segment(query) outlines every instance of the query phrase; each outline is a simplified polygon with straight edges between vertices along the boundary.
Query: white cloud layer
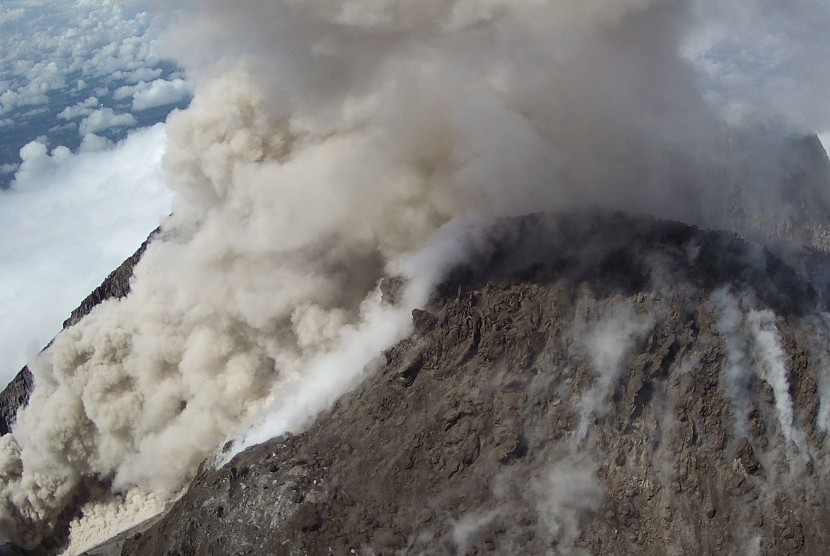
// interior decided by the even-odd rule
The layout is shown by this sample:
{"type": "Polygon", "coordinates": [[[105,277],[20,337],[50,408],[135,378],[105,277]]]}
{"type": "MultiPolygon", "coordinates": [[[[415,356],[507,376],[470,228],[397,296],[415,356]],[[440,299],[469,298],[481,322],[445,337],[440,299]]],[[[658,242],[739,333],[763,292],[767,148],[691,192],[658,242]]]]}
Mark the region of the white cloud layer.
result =
{"type": "MultiPolygon", "coordinates": [[[[74,157],[66,147],[58,147],[48,154],[49,147],[63,143],[86,155],[112,149],[111,129],[148,125],[147,120],[112,108],[108,83],[139,83],[141,90],[151,87],[144,80],[155,80],[164,74],[155,50],[158,27],[143,2],[54,0],[50,1],[7,0],[0,3],[0,114],[7,114],[0,122],[6,136],[14,138],[4,143],[0,167],[1,185],[5,187],[17,172],[17,191],[0,195],[4,211],[14,211],[17,206],[12,200],[37,190],[39,195],[26,198],[27,211],[7,220],[7,243],[22,234],[20,224],[27,219],[38,220],[38,201],[45,203],[42,212],[67,225],[73,215],[82,222],[86,217],[83,207],[94,213],[95,184],[104,187],[99,177],[111,172],[118,176],[119,168],[108,169],[110,157],[74,157]],[[84,179],[77,174],[85,168],[92,170],[87,188],[76,185],[84,179]],[[98,159],[102,166],[92,169],[79,161],[98,159]],[[57,115],[57,123],[47,130],[49,113],[57,115]],[[98,85],[94,94],[78,100],[78,93],[90,92],[93,85],[98,85]],[[67,191],[76,191],[77,203],[64,196],[67,191]],[[62,109],[59,104],[63,98],[74,99],[62,109]],[[20,145],[28,138],[35,139],[21,149],[20,145]],[[65,215],[58,215],[60,205],[64,207],[65,215]],[[55,189],[53,198],[46,192],[50,188],[55,189]],[[16,160],[19,149],[23,167],[16,160]]],[[[28,334],[18,337],[21,343],[10,360],[3,358],[7,345],[0,351],[0,374],[5,378],[22,364],[20,353],[34,345],[43,346],[57,329],[54,314],[41,318],[37,316],[36,295],[21,295],[15,299],[27,299],[36,304],[28,309],[5,307],[39,322],[20,326],[28,334]]],[[[103,268],[93,266],[82,288],[72,285],[72,303],[76,304],[103,275],[136,247],[133,242],[117,256],[102,259],[103,268]]],[[[42,297],[61,295],[71,278],[55,271],[51,276],[41,275],[36,283],[42,297]]],[[[15,275],[6,256],[0,260],[0,271],[7,277],[15,275]]],[[[146,171],[138,169],[131,173],[136,176],[153,174],[159,169],[147,166],[146,171]]],[[[148,161],[157,151],[158,145],[153,145],[139,160],[148,161]]],[[[156,84],[158,98],[172,93],[163,86],[156,84]]],[[[178,75],[172,88],[185,89],[178,75]]],[[[68,307],[66,300],[59,310],[62,319],[68,307]]],[[[117,162],[123,168],[127,163],[122,154],[117,162]]],[[[74,244],[79,240],[66,236],[67,243],[74,244]]],[[[110,186],[114,191],[120,182],[115,180],[110,186]]],[[[82,235],[92,241],[94,232],[82,235]]],[[[27,285],[23,283],[14,288],[22,291],[27,285]]],[[[155,189],[154,183],[148,183],[148,191],[155,189]]],[[[126,218],[127,230],[134,225],[126,218]]],[[[113,236],[115,227],[104,233],[113,236]]],[[[136,210],[141,210],[141,203],[134,203],[136,210]]],[[[141,238],[148,230],[142,225],[141,238]]],[[[122,193],[129,197],[130,186],[122,193]]]]}
{"type": "Polygon", "coordinates": [[[172,104],[180,101],[192,94],[191,85],[181,78],[177,78],[169,81],[160,79],[147,84],[137,89],[133,94],[132,110],[139,111],[160,106],[172,104]]]}
{"type": "Polygon", "coordinates": [[[100,106],[100,102],[98,98],[93,96],[86,99],[64,109],[56,116],[60,119],[71,120],[85,117],[93,113],[91,112],[100,106]]]}
{"type": "Polygon", "coordinates": [[[157,25],[148,11],[142,11],[142,2],[52,0],[48,3],[18,0],[8,0],[0,6],[0,83],[4,84],[0,98],[0,116],[22,107],[47,104],[50,92],[72,87],[82,89],[89,82],[99,79],[136,83],[156,80],[162,76],[162,69],[153,66],[160,62],[156,52],[157,25]]]}
{"type": "Polygon", "coordinates": [[[45,345],[60,328],[62,322],[77,305],[113,269],[135,249],[170,211],[172,193],[166,188],[161,171],[161,160],[166,147],[166,133],[162,124],[151,128],[136,132],[112,151],[73,155],[61,147],[50,154],[42,143],[29,143],[21,153],[24,159],[11,191],[0,193],[0,218],[6,232],[0,236],[0,326],[0,379],[5,383],[21,368],[27,358],[45,345]]]}
{"type": "Polygon", "coordinates": [[[137,121],[132,114],[124,113],[117,114],[112,109],[107,107],[107,108],[96,109],[83,119],[79,126],[80,134],[85,135],[95,133],[116,127],[130,127],[136,125],[137,121]]]}
{"type": "Polygon", "coordinates": [[[822,0],[791,2],[784,0],[743,0],[739,2],[723,2],[719,0],[695,0],[687,2],[695,14],[698,23],[689,35],[685,49],[709,78],[708,98],[719,105],[730,122],[742,122],[759,119],[765,123],[784,120],[797,130],[825,131],[830,128],[830,104],[825,100],[830,86],[830,43],[827,39],[827,30],[830,26],[830,4],[822,0]]]}
{"type": "Polygon", "coordinates": [[[0,25],[5,25],[17,21],[25,16],[25,10],[21,8],[11,8],[4,5],[0,3],[0,25]]]}

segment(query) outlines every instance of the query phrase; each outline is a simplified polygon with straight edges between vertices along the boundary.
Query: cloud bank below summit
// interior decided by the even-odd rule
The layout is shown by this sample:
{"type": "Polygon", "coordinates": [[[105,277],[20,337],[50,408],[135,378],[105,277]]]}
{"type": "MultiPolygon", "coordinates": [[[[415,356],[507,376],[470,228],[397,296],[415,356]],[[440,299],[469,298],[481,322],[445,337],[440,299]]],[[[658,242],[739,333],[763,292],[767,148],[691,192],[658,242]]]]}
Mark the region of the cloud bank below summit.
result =
{"type": "Polygon", "coordinates": [[[40,2],[10,0],[0,6],[0,89],[0,128],[0,202],[7,234],[0,245],[0,276],[7,292],[2,310],[4,338],[0,343],[1,377],[7,381],[24,365],[26,356],[37,352],[59,331],[70,310],[120,262],[171,210],[171,193],[163,186],[160,167],[166,136],[161,130],[124,141],[134,129],[151,126],[164,119],[172,108],[186,105],[192,90],[178,69],[159,58],[155,47],[159,30],[156,20],[142,2],[98,2],[67,0],[40,2]],[[90,154],[114,149],[122,151],[108,154],[90,154]],[[8,190],[15,181],[15,191],[8,190]]]}
{"type": "Polygon", "coordinates": [[[166,133],[162,124],[135,133],[113,150],[72,154],[66,148],[49,154],[44,144],[33,142],[23,150],[24,159],[11,190],[0,193],[0,218],[11,232],[0,235],[0,251],[4,255],[0,269],[0,352],[3,356],[3,379],[7,381],[36,353],[49,342],[71,310],[138,246],[169,212],[173,194],[166,186],[161,170],[161,160],[166,148],[166,133]],[[54,287],[57,277],[61,287],[54,287]]]}
{"type": "MultiPolygon", "coordinates": [[[[158,32],[149,13],[141,10],[142,4],[137,2],[88,1],[55,0],[48,3],[16,0],[6,0],[0,8],[0,29],[3,33],[0,43],[3,47],[0,63],[0,82],[5,90],[0,97],[0,114],[6,114],[21,107],[48,104],[50,94],[65,88],[101,79],[131,79],[131,74],[145,79],[148,67],[159,63],[153,40],[148,39],[158,32]]],[[[155,79],[160,74],[152,74],[155,79]]]]}
{"type": "MultiPolygon", "coordinates": [[[[806,95],[797,114],[772,102],[779,89],[771,86],[753,98],[733,98],[740,92],[718,68],[706,68],[681,53],[713,40],[704,53],[718,52],[723,43],[706,19],[706,3],[648,0],[566,2],[434,0],[413,3],[373,0],[315,3],[207,0],[170,13],[173,23],[163,42],[197,84],[193,105],[169,119],[166,181],[177,193],[173,214],[136,269],[131,296],[101,305],[32,364],[38,385],[12,436],[0,438],[0,533],[28,544],[36,543],[49,524],[89,481],[110,482],[115,492],[170,498],[185,485],[201,460],[244,425],[258,421],[257,439],[303,423],[321,404],[300,404],[299,414],[282,414],[294,392],[323,392],[327,401],[359,378],[364,360],[407,333],[406,312],[423,303],[444,270],[486,241],[464,224],[502,215],[601,206],[730,228],[729,187],[739,183],[762,210],[789,210],[781,183],[789,171],[775,164],[790,136],[830,127],[817,103],[813,128],[804,116],[820,95],[806,95]],[[392,310],[379,298],[378,281],[391,272],[412,278],[402,305],[392,310]],[[347,351],[352,338],[360,339],[361,350],[347,351]]],[[[793,18],[828,18],[827,10],[809,3],[788,11],[793,18]]],[[[805,74],[784,59],[776,72],[796,79],[805,74]]],[[[765,18],[762,7],[783,2],[756,2],[749,13],[765,18]]]]}

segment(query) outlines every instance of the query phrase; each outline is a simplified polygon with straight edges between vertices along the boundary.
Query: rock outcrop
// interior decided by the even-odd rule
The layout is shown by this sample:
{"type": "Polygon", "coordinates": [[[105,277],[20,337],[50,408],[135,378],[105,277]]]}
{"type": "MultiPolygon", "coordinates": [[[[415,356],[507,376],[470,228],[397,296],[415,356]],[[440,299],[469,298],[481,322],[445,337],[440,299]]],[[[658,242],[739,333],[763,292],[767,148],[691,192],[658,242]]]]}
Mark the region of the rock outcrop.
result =
{"type": "Polygon", "coordinates": [[[126,540],[123,554],[448,554],[509,553],[672,554],[826,554],[830,491],[826,408],[828,329],[818,291],[780,259],[727,233],[701,231],[685,225],[616,215],[593,218],[534,216],[504,221],[492,237],[495,248],[450,275],[428,306],[413,312],[414,334],[385,353],[376,372],[299,434],[279,437],[240,453],[219,469],[205,463],[187,492],[153,527],[126,540]]]}
{"type": "Polygon", "coordinates": [[[24,366],[0,394],[0,436],[7,434],[16,420],[17,410],[26,405],[33,387],[33,377],[27,366],[24,366]]]}

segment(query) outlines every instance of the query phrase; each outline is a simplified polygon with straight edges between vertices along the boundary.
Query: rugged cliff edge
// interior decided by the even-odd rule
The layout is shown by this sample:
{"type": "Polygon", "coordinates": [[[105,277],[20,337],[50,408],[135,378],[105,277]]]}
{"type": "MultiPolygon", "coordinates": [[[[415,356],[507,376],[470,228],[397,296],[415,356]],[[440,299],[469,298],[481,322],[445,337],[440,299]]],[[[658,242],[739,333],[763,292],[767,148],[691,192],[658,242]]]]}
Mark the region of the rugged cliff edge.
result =
{"type": "Polygon", "coordinates": [[[376,554],[497,553],[686,554],[690,553],[815,554],[827,553],[830,492],[826,408],[828,330],[817,290],[778,258],[729,234],[703,231],[685,225],[616,215],[597,217],[530,216],[502,222],[495,233],[497,247],[452,274],[428,306],[413,312],[414,334],[386,352],[366,381],[300,434],[283,436],[246,450],[218,470],[205,463],[187,492],[158,523],[126,540],[123,554],[376,554]]]}

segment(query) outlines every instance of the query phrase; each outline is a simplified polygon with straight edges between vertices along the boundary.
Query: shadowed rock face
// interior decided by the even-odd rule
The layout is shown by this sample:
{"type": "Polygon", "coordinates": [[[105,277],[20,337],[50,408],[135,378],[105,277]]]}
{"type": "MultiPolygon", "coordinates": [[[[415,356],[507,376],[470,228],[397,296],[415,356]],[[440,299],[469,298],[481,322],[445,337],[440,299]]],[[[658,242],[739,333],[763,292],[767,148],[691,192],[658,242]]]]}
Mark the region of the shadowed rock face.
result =
{"type": "Polygon", "coordinates": [[[24,367],[7,386],[0,394],[0,436],[4,435],[10,432],[12,426],[16,420],[17,410],[28,403],[29,396],[33,387],[33,377],[27,366],[24,367]]]}
{"type": "Polygon", "coordinates": [[[157,524],[125,542],[123,554],[362,554],[589,553],[593,554],[822,553],[828,544],[830,469],[821,394],[830,384],[826,372],[828,327],[819,312],[823,304],[815,289],[777,258],[728,234],[702,231],[685,225],[619,216],[555,217],[538,215],[502,221],[492,229],[492,249],[453,272],[428,306],[413,313],[414,334],[383,354],[379,368],[302,433],[280,437],[244,451],[219,470],[204,466],[187,492],[157,524]]]}

